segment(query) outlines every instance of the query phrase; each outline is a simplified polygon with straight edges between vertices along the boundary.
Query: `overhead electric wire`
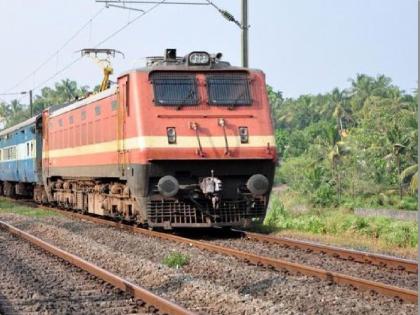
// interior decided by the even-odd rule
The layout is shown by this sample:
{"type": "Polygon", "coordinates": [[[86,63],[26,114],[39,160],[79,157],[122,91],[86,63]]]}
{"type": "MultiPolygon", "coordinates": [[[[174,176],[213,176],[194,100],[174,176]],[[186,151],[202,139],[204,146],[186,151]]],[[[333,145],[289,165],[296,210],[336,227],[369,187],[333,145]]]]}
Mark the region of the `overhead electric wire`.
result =
{"type": "MultiPolygon", "coordinates": [[[[121,27],[106,37],[101,41],[97,43],[94,47],[95,48],[99,47],[101,45],[115,36],[126,28],[130,25],[138,20],[145,15],[153,10],[161,4],[165,2],[167,0],[163,0],[161,1],[142,13],[133,19],[129,21],[121,27]]],[[[40,83],[33,87],[32,90],[35,90],[42,86],[69,68],[84,57],[80,56],[79,57],[75,59],[62,68],[53,75],[48,78],[40,83]]]]}
{"type": "Polygon", "coordinates": [[[243,25],[237,20],[236,20],[234,16],[226,10],[224,10],[220,8],[210,0],[205,0],[208,4],[212,6],[226,19],[231,22],[235,23],[239,28],[243,29],[249,27],[243,25]]]}
{"type": "MultiPolygon", "coordinates": [[[[111,3],[130,4],[156,4],[160,2],[158,1],[145,1],[127,0],[96,0],[97,3],[111,3]]],[[[209,5],[209,3],[201,2],[183,2],[169,1],[164,3],[164,4],[169,5],[209,5]]]]}
{"type": "MultiPolygon", "coordinates": [[[[143,12],[133,19],[129,21],[121,27],[106,37],[95,45],[94,48],[96,48],[109,40],[118,34],[130,25],[138,20],[162,4],[168,0],[162,0],[143,12]]],[[[80,56],[79,57],[73,60],[58,71],[57,71],[51,76],[46,79],[33,87],[32,90],[35,90],[39,88],[47,83],[66,70],[83,58],[84,57],[80,56]]],[[[103,7],[98,13],[103,11],[106,7],[103,7]]],[[[14,86],[17,87],[18,85],[14,86]]],[[[33,74],[32,72],[31,75],[33,74]]]]}
{"type": "Polygon", "coordinates": [[[47,64],[55,57],[75,38],[79,35],[81,31],[91,24],[92,21],[96,18],[103,12],[105,8],[102,8],[96,13],[81,27],[67,40],[53,53],[48,56],[50,57],[47,58],[37,67],[30,73],[13,86],[4,92],[6,93],[11,91],[15,89],[28,79],[33,75],[35,74],[47,64]]]}
{"type": "Polygon", "coordinates": [[[53,75],[48,78],[32,88],[32,90],[35,90],[42,86],[69,68],[81,59],[82,59],[82,56],[79,56],[79,57],[75,59],[71,62],[69,63],[58,71],[53,75]]]}
{"type": "Polygon", "coordinates": [[[124,4],[123,6],[112,4],[106,3],[106,7],[108,8],[109,7],[119,8],[123,9],[127,9],[137,11],[144,12],[144,10],[136,8],[130,7],[126,7],[124,4]]]}
{"type": "Polygon", "coordinates": [[[126,28],[131,24],[135,22],[165,2],[166,2],[166,0],[162,0],[154,5],[152,7],[140,14],[135,18],[131,20],[114,32],[112,33],[96,45],[95,48],[96,48],[104,43],[119,33],[126,28]]]}
{"type": "Polygon", "coordinates": [[[24,91],[22,92],[16,92],[4,93],[0,93],[0,96],[7,96],[16,95],[25,94],[28,92],[24,91]]]}

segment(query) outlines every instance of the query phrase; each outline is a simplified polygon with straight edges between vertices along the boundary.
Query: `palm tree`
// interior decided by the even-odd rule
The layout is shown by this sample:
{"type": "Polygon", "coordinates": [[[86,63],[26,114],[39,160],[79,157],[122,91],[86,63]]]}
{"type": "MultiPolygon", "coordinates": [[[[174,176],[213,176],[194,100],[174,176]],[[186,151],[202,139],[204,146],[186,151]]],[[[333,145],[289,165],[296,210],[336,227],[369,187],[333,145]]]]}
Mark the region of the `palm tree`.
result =
{"type": "Polygon", "coordinates": [[[344,142],[340,140],[340,136],[335,126],[331,125],[329,128],[325,128],[325,132],[323,134],[323,142],[324,146],[327,150],[327,158],[331,164],[331,168],[333,176],[337,184],[337,190],[338,200],[341,201],[342,183],[341,176],[339,168],[342,158],[346,155],[350,153],[350,149],[344,142]]]}
{"type": "Polygon", "coordinates": [[[417,193],[418,185],[418,166],[417,164],[409,167],[404,170],[400,175],[400,182],[403,183],[409,181],[410,181],[410,189],[413,194],[417,193]]]}
{"type": "Polygon", "coordinates": [[[364,74],[357,74],[356,79],[351,79],[351,88],[350,92],[353,100],[354,100],[352,105],[354,112],[362,108],[366,99],[371,96],[374,88],[374,82],[373,78],[364,74]]]}
{"type": "Polygon", "coordinates": [[[22,104],[20,104],[18,100],[14,99],[16,100],[12,100],[10,104],[11,114],[11,115],[15,115],[21,111],[22,111],[23,107],[22,108],[22,104]]]}
{"type": "Polygon", "coordinates": [[[67,102],[76,99],[79,95],[77,85],[77,83],[68,79],[64,79],[66,80],[61,80],[61,82],[55,84],[56,94],[57,99],[61,101],[62,102],[67,102]]]}
{"type": "Polygon", "coordinates": [[[373,82],[373,87],[372,94],[376,96],[384,97],[388,97],[388,92],[391,90],[392,86],[391,87],[392,80],[384,75],[378,75],[374,81],[373,82]]]}
{"type": "Polygon", "coordinates": [[[333,173],[336,179],[337,185],[337,192],[339,202],[341,200],[342,184],[341,176],[340,171],[338,168],[341,162],[342,158],[346,155],[350,153],[350,147],[349,147],[342,141],[337,141],[331,149],[328,154],[328,157],[331,162],[332,168],[333,173]]]}
{"type": "MultiPolygon", "coordinates": [[[[385,157],[385,159],[389,159],[390,157],[394,157],[396,161],[397,168],[397,172],[399,179],[401,176],[401,155],[404,151],[409,143],[409,139],[407,134],[403,134],[397,124],[395,124],[392,129],[387,132],[387,137],[391,145],[392,150],[390,154],[385,157]]],[[[399,191],[400,199],[402,199],[402,193],[403,195],[402,187],[402,183],[403,182],[399,181],[399,191]]]]}
{"type": "Polygon", "coordinates": [[[8,110],[9,112],[7,104],[2,102],[1,104],[0,102],[0,129],[4,128],[7,122],[6,121],[6,117],[9,117],[8,110]]]}

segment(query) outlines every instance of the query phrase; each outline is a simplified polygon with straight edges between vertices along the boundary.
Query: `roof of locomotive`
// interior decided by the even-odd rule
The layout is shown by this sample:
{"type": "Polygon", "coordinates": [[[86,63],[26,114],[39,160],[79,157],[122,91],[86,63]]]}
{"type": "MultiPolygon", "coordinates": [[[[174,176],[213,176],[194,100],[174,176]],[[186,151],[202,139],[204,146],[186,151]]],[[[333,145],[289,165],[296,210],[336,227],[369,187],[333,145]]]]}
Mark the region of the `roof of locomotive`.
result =
{"type": "Polygon", "coordinates": [[[256,69],[252,69],[241,67],[236,66],[232,66],[229,62],[220,60],[220,56],[219,58],[214,55],[210,55],[210,62],[206,65],[193,65],[188,63],[188,55],[184,57],[178,57],[170,59],[166,59],[162,56],[155,56],[146,58],[146,66],[141,67],[137,68],[131,69],[120,74],[120,77],[132,73],[139,72],[143,72],[150,73],[156,71],[169,71],[190,72],[227,71],[241,72],[260,71],[256,69]]]}
{"type": "MultiPolygon", "coordinates": [[[[187,57],[177,57],[173,59],[167,59],[160,57],[148,57],[148,61],[146,66],[129,70],[122,73],[117,77],[120,77],[138,72],[142,72],[151,73],[157,71],[189,72],[207,72],[211,71],[222,72],[226,71],[233,72],[239,72],[260,71],[260,70],[241,67],[233,66],[228,62],[222,61],[214,56],[211,56],[211,60],[208,65],[189,65],[186,60],[187,57]]],[[[107,97],[116,93],[117,85],[113,85],[108,89],[102,92],[97,93],[83,99],[67,104],[60,104],[48,108],[51,118],[78,108],[85,105],[107,97]]]]}
{"type": "Polygon", "coordinates": [[[83,99],[74,102],[69,104],[52,106],[53,107],[48,108],[50,115],[49,117],[54,117],[59,115],[70,111],[85,105],[89,104],[107,97],[116,93],[117,87],[116,85],[115,85],[104,91],[94,94],[91,95],[83,99]]]}

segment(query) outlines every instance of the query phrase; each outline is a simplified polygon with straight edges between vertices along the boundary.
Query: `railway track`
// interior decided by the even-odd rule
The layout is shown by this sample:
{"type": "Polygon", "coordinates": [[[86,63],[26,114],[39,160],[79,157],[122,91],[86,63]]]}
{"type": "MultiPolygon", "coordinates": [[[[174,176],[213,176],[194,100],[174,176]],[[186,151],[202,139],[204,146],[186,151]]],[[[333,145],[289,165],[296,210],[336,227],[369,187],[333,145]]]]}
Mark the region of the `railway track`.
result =
{"type": "Polygon", "coordinates": [[[292,239],[283,237],[276,237],[239,230],[232,230],[238,233],[243,237],[248,239],[265,243],[274,244],[288,248],[296,248],[311,252],[325,254],[329,256],[346,260],[385,267],[392,269],[404,270],[411,273],[418,273],[418,265],[417,261],[384,255],[370,253],[354,250],[342,248],[305,241],[292,239]]]}
{"type": "Polygon", "coordinates": [[[79,219],[95,223],[109,226],[134,233],[176,242],[189,245],[204,250],[220,254],[234,257],[248,263],[278,270],[286,270],[291,273],[312,276],[323,280],[342,285],[347,285],[365,291],[373,291],[379,294],[399,299],[405,302],[412,303],[417,303],[418,297],[417,291],[379,282],[355,277],[345,274],[311,266],[271,257],[259,255],[254,253],[211,243],[206,241],[200,241],[171,234],[153,231],[118,222],[92,216],[88,216],[78,213],[47,207],[40,207],[47,210],[51,210],[62,214],[68,217],[79,219]]]}
{"type": "Polygon", "coordinates": [[[0,281],[0,313],[10,314],[34,312],[51,313],[66,313],[70,312],[81,313],[121,314],[133,313],[152,314],[158,312],[162,314],[194,314],[182,307],[151,292],[117,276],[74,255],[41,240],[0,220],[0,281]],[[27,241],[22,243],[18,238],[27,241]]]}

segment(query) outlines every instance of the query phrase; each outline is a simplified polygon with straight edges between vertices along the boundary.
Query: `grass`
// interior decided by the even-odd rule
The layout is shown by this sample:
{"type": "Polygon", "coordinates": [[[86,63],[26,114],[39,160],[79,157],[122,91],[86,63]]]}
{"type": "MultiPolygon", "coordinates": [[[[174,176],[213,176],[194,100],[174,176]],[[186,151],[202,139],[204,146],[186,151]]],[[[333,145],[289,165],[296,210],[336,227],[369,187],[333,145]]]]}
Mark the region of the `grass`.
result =
{"type": "Polygon", "coordinates": [[[275,235],[279,237],[287,237],[318,242],[325,244],[359,250],[402,257],[409,259],[417,259],[418,252],[416,247],[401,247],[391,246],[385,242],[379,239],[374,239],[360,235],[354,235],[347,233],[340,235],[318,234],[289,230],[284,230],[280,231],[276,231],[275,235]]]}
{"type": "Polygon", "coordinates": [[[417,222],[409,221],[401,221],[389,218],[381,217],[359,217],[353,214],[351,210],[341,209],[331,209],[317,208],[309,210],[305,212],[296,212],[288,211],[282,202],[279,198],[274,198],[271,204],[270,208],[263,225],[260,229],[272,232],[292,232],[310,235],[325,236],[330,236],[342,239],[347,239],[354,245],[354,240],[360,240],[359,243],[366,247],[370,241],[371,248],[379,245],[387,250],[400,249],[407,249],[416,251],[418,243],[418,229],[417,222]]]}
{"type": "Polygon", "coordinates": [[[165,256],[162,262],[165,265],[169,267],[178,269],[188,264],[191,258],[187,255],[175,251],[165,256]]]}
{"type": "Polygon", "coordinates": [[[58,214],[52,211],[45,210],[37,208],[27,207],[29,206],[23,206],[5,199],[0,197],[0,214],[3,213],[9,213],[21,215],[30,217],[34,217],[38,218],[40,217],[57,216],[58,214]]]}
{"type": "Polygon", "coordinates": [[[380,194],[377,196],[358,196],[352,197],[348,196],[344,197],[341,204],[347,208],[377,208],[409,210],[416,211],[418,206],[417,205],[417,198],[414,196],[403,196],[401,200],[398,195],[393,194],[393,195],[380,194]]]}

